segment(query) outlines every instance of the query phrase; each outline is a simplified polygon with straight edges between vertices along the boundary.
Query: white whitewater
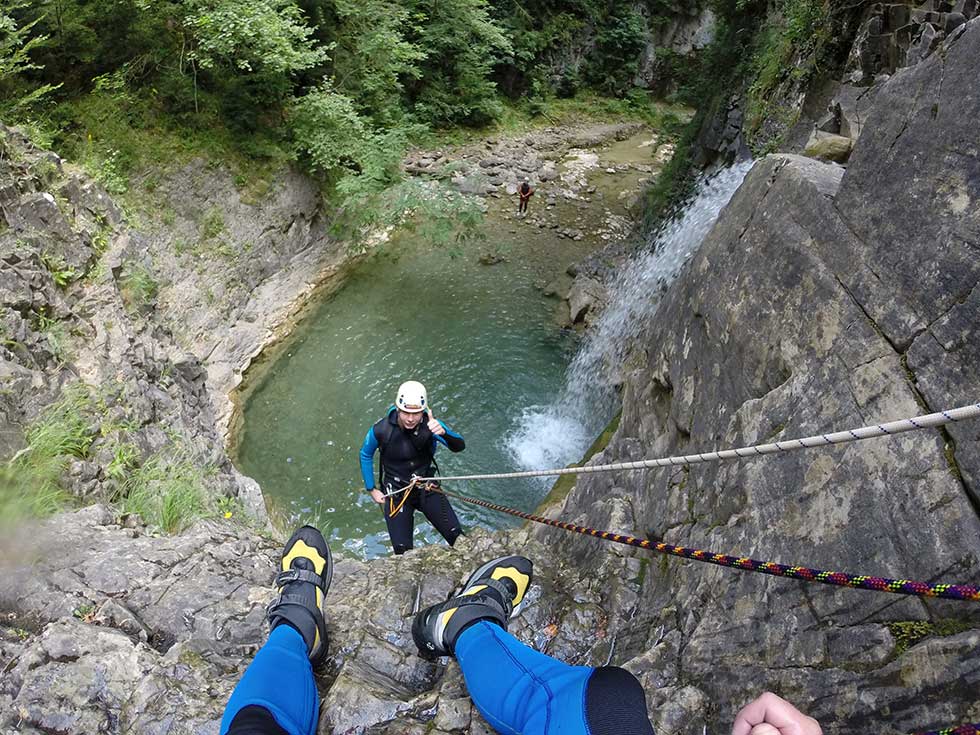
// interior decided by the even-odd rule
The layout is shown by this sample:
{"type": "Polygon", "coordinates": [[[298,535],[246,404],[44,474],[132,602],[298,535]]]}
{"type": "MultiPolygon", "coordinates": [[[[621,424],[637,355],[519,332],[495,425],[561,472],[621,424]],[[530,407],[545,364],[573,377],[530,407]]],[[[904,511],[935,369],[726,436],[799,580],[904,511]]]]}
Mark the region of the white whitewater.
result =
{"type": "Polygon", "coordinates": [[[557,401],[551,405],[526,407],[517,426],[506,438],[506,446],[517,468],[528,470],[564,466],[581,458],[594,438],[609,421],[616,404],[616,387],[620,381],[619,371],[631,343],[656,312],[663,295],[696,251],[751,168],[752,162],[747,160],[702,179],[688,204],[651,236],[647,244],[621,269],[609,290],[610,302],[596,323],[586,335],[567,371],[564,386],[557,401]]]}

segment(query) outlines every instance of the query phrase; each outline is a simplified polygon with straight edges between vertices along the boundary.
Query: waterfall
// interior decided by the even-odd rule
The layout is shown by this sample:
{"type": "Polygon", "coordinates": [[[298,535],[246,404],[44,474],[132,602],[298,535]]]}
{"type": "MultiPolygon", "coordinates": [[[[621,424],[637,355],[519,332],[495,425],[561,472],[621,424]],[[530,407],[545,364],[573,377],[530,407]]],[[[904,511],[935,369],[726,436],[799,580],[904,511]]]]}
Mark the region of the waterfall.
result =
{"type": "Polygon", "coordinates": [[[672,218],[651,235],[645,244],[619,272],[609,287],[609,304],[586,335],[566,373],[565,383],[556,401],[550,405],[529,407],[524,410],[517,426],[506,438],[507,449],[520,469],[530,469],[563,466],[581,459],[593,439],[610,420],[616,404],[616,387],[620,381],[619,371],[635,338],[656,312],[663,294],[698,248],[751,167],[752,161],[746,161],[702,178],[688,203],[672,218]]]}

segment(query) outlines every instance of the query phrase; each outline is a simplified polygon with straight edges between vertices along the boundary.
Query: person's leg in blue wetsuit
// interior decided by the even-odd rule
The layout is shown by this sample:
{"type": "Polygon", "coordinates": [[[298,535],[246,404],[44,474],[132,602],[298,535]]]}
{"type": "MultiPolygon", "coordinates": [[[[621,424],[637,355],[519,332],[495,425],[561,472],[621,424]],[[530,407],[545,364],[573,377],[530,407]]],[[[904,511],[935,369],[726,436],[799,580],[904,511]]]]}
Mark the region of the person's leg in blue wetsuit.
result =
{"type": "Polygon", "coordinates": [[[272,628],[269,638],[246,670],[231,696],[225,710],[220,729],[221,735],[314,735],[318,722],[319,700],[312,669],[326,655],[327,641],[322,605],[332,576],[332,560],[326,541],[316,528],[305,526],[295,532],[285,546],[276,582],[280,595],[269,607],[268,615],[272,628]]]}
{"type": "Polygon", "coordinates": [[[523,644],[506,631],[507,622],[521,609],[532,574],[532,563],[524,557],[511,556],[488,562],[473,573],[458,596],[418,613],[412,634],[422,655],[455,655],[461,667],[473,702],[500,735],[653,735],[641,686],[632,673],[617,667],[594,668],[568,665],[523,644]]]}

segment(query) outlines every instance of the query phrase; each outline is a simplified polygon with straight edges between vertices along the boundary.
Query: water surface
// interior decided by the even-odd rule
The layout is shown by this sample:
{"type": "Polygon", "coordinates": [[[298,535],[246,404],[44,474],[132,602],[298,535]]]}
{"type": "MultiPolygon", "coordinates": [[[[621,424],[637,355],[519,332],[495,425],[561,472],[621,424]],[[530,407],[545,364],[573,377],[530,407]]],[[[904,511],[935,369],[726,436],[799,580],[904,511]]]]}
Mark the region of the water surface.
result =
{"type": "MultiPolygon", "coordinates": [[[[558,239],[551,228],[515,218],[507,200],[490,200],[486,243],[457,250],[434,248],[405,235],[360,266],[338,294],[318,308],[295,333],[288,346],[248,396],[238,457],[239,468],[259,481],[268,502],[288,525],[312,521],[349,554],[370,558],[390,551],[381,510],[363,490],[357,454],[368,428],[385,413],[400,382],[413,378],[425,383],[434,412],[466,438],[467,450],[455,456],[442,447],[436,456],[443,474],[475,474],[561,467],[578,460],[609,419],[616,403],[615,388],[625,349],[654,314],[662,294],[694,252],[749,168],[745,163],[704,181],[683,212],[642,245],[612,286],[609,306],[581,348],[574,333],[559,328],[558,302],[543,295],[541,287],[554,281],[571,263],[579,262],[599,243],[558,239]],[[505,261],[481,266],[478,256],[491,253],[505,261]]],[[[602,162],[587,177],[609,204],[600,207],[581,200],[562,201],[545,219],[594,234],[608,214],[625,215],[616,187],[635,187],[639,174],[603,171],[605,163],[651,158],[641,135],[600,150],[602,162]]],[[[452,483],[451,490],[531,512],[549,491],[549,478],[452,483]]],[[[454,503],[464,526],[508,527],[518,520],[468,504],[454,503]]],[[[437,541],[439,535],[416,513],[416,545],[437,541]]]]}
{"type": "MultiPolygon", "coordinates": [[[[515,444],[510,441],[527,411],[554,402],[575,343],[574,335],[559,328],[555,315],[557,302],[542,295],[540,285],[555,276],[556,268],[582,255],[584,248],[563,240],[560,253],[520,239],[523,231],[515,227],[515,233],[503,230],[481,249],[507,253],[508,261],[487,267],[478,262],[479,249],[456,253],[403,239],[359,267],[340,292],[310,315],[289,346],[248,398],[238,460],[241,470],[258,480],[276,511],[293,522],[313,520],[353,554],[370,557],[389,551],[381,510],[363,490],[357,454],[368,427],[383,415],[401,381],[415,378],[425,383],[435,414],[463,435],[468,449],[455,456],[442,447],[436,457],[443,474],[497,472],[523,468],[514,449],[535,460],[569,462],[582,444],[567,441],[574,430],[557,425],[515,444]]],[[[454,484],[452,490],[531,510],[547,491],[547,482],[526,480],[454,484]]],[[[464,526],[504,527],[513,523],[508,517],[478,507],[455,504],[464,526]]],[[[417,513],[416,544],[439,538],[417,513]]]]}

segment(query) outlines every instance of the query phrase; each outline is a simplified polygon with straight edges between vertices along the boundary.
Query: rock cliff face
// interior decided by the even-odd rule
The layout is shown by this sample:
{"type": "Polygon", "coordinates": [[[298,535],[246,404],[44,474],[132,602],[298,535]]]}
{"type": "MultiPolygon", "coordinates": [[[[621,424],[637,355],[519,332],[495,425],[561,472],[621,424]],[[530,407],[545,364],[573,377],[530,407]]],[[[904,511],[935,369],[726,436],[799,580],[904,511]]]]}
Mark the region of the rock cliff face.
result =
{"type": "Polygon", "coordinates": [[[203,363],[207,372],[207,388],[216,413],[219,434],[227,439],[235,408],[229,398],[254,358],[277,337],[280,327],[287,325],[316,288],[328,288],[338,282],[349,256],[342,244],[328,237],[327,225],[320,213],[320,196],[314,181],[287,168],[273,175],[259,192],[241,188],[230,172],[197,159],[162,176],[151,194],[162,214],[149,218],[139,234],[127,241],[125,257],[150,269],[161,284],[154,311],[159,321],[174,333],[180,345],[203,363]]]}
{"type": "MultiPolygon", "coordinates": [[[[211,468],[211,494],[238,497],[262,518],[265,510],[256,484],[238,473],[228,460],[212,402],[215,388],[201,359],[189,350],[186,326],[194,320],[176,321],[177,313],[190,314],[195,300],[185,299],[180,312],[159,308],[172,283],[161,266],[166,249],[151,246],[140,232],[131,229],[104,190],[51,153],[37,150],[18,132],[0,127],[0,212],[0,456],[5,461],[25,448],[25,432],[44,408],[58,398],[65,386],[82,381],[95,390],[87,411],[77,410],[91,425],[85,432],[91,447],[69,462],[62,479],[72,494],[86,503],[113,493],[112,465],[124,445],[128,462],[138,464],[168,449],[190,456],[198,466],[211,468]]],[[[232,341],[213,323],[211,332],[232,341]]]]}
{"type": "MultiPolygon", "coordinates": [[[[974,129],[980,106],[975,60],[980,57],[980,20],[961,27],[929,60],[896,74],[878,94],[848,168],[790,155],[774,155],[758,162],[683,275],[669,291],[640,345],[624,391],[620,431],[597,463],[682,453],[808,435],[977,401],[980,259],[980,151],[974,129]]],[[[618,656],[641,675],[661,728],[671,732],[721,731],[750,692],[767,686],[806,703],[828,732],[905,732],[976,720],[975,646],[980,638],[980,610],[975,604],[904,599],[745,574],[684,561],[654,559],[644,576],[638,611],[607,608],[612,619],[631,620],[618,656]],[[917,628],[933,634],[904,651],[904,631],[917,628]]],[[[980,455],[978,425],[967,423],[950,429],[777,458],[582,479],[565,504],[563,517],[683,545],[793,564],[887,576],[976,583],[980,578],[977,478],[980,455]]],[[[606,553],[590,541],[575,541],[574,552],[586,568],[606,553]]]]}
{"type": "MultiPolygon", "coordinates": [[[[745,156],[748,150],[802,152],[826,160],[845,162],[866,121],[878,90],[897,70],[915,65],[928,58],[959,32],[963,24],[980,14],[976,0],[898,0],[894,2],[847,4],[834,9],[842,26],[832,35],[851,44],[846,59],[795,60],[810,69],[841,65],[841,77],[834,80],[822,74],[786,74],[766,96],[769,113],[762,120],[748,121],[745,112],[753,90],[737,90],[705,120],[699,135],[697,150],[697,165],[702,166],[745,156]]],[[[770,6],[769,23],[782,12],[775,6],[770,6]]]]}

